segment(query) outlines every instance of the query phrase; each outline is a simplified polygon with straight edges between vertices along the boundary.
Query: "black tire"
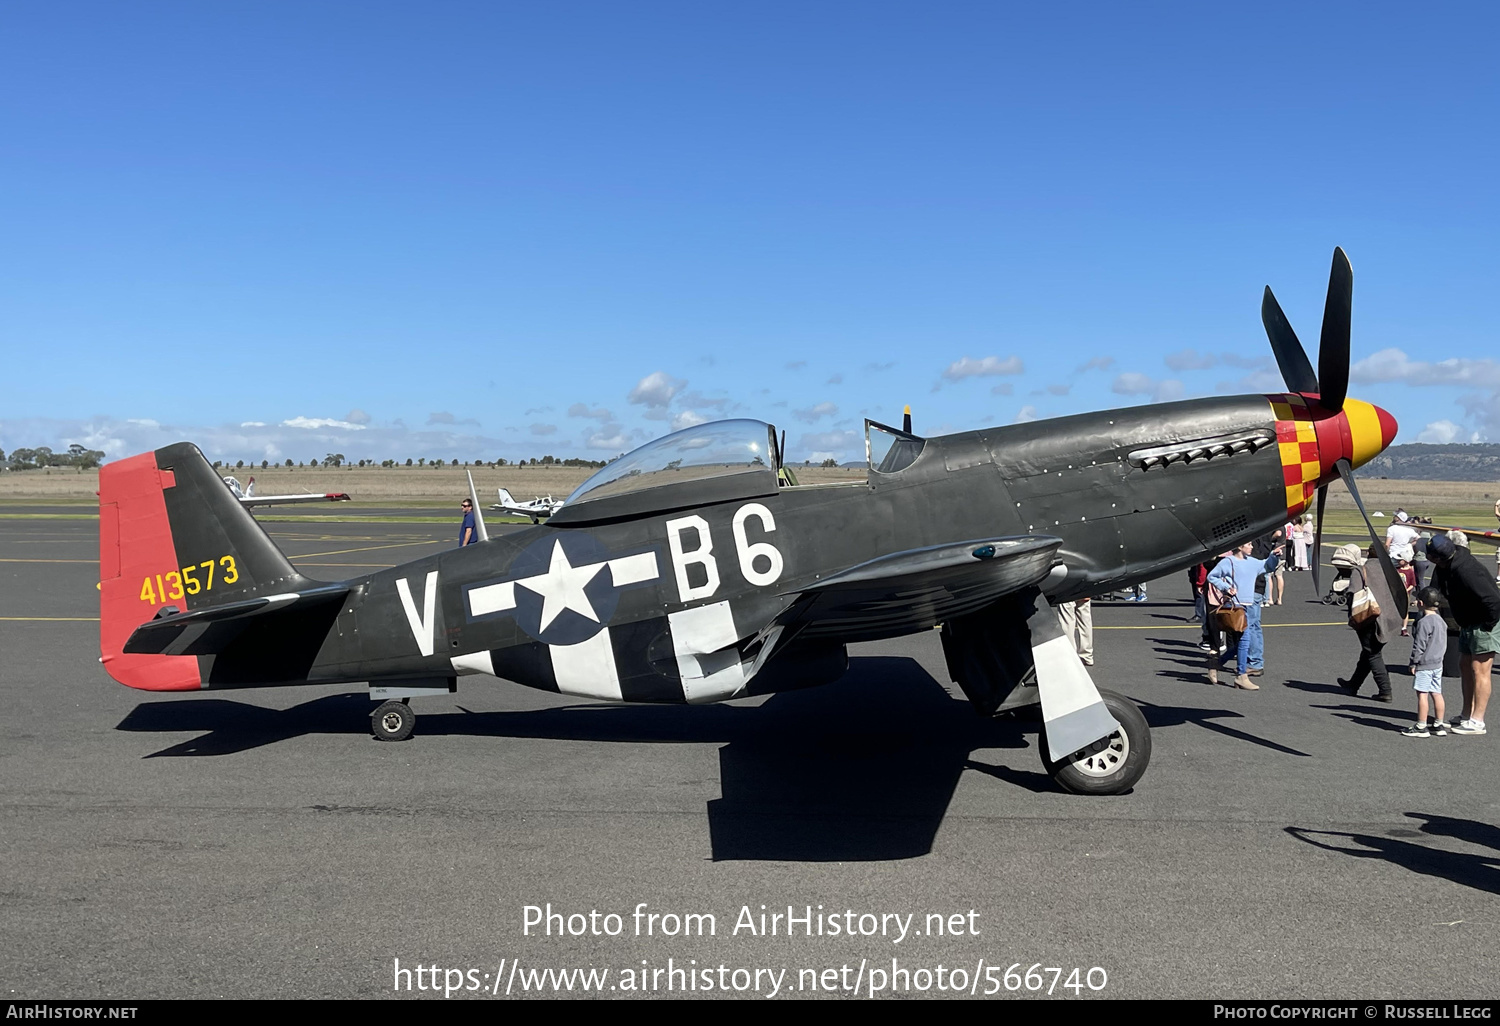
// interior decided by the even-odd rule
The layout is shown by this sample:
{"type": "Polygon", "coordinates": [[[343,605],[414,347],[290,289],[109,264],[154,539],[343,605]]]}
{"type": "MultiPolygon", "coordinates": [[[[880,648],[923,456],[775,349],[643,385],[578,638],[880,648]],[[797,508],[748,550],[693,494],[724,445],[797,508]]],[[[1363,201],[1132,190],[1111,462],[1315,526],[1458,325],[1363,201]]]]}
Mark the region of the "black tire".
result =
{"type": "Polygon", "coordinates": [[[415,726],[415,715],[409,706],[402,701],[390,700],[377,707],[371,716],[371,733],[378,740],[394,742],[404,740],[410,736],[415,726]]]}
{"type": "Polygon", "coordinates": [[[1151,752],[1150,728],[1139,708],[1131,700],[1110,690],[1100,689],[1100,694],[1111,714],[1124,729],[1058,762],[1050,760],[1044,736],[1041,745],[1044,768],[1057,784],[1069,793],[1090,795],[1112,795],[1126,792],[1142,777],[1149,763],[1151,752]]]}

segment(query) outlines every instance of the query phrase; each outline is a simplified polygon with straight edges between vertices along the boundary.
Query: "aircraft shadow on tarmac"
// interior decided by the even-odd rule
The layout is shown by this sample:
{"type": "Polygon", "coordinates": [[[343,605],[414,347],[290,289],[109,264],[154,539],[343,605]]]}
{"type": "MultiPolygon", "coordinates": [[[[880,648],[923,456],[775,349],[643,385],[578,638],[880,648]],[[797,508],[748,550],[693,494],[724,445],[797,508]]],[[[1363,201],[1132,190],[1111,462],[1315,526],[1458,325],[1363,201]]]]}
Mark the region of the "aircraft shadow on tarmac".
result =
{"type": "Polygon", "coordinates": [[[1475,821],[1444,816],[1408,812],[1406,817],[1422,821],[1418,829],[1394,828],[1387,831],[1387,836],[1287,827],[1286,832],[1297,839],[1322,849],[1364,859],[1375,859],[1401,866],[1413,872],[1445,879],[1464,886],[1492,893],[1500,893],[1500,828],[1475,821]],[[1404,839],[1424,837],[1450,838],[1490,850],[1482,854],[1448,851],[1404,839]]]}
{"type": "MultiPolygon", "coordinates": [[[[914,661],[903,657],[865,657],[851,660],[850,671],[839,684],[774,695],[758,706],[575,706],[529,711],[420,714],[417,737],[453,735],[640,743],[719,743],[721,796],[706,805],[714,860],[851,861],[904,859],[928,854],[963,770],[971,768],[1038,791],[1056,791],[1048,775],[979,764],[969,758],[976,749],[1031,748],[1035,724],[1012,718],[989,719],[975,716],[966,701],[956,700],[914,661]]],[[[144,702],[122,720],[117,729],[148,732],[199,731],[203,735],[152,753],[147,758],[226,756],[312,733],[363,734],[370,703],[364,694],[325,696],[282,711],[220,699],[144,702]]]]}
{"type": "MultiPolygon", "coordinates": [[[[963,770],[973,770],[1038,793],[1057,791],[1048,775],[974,761],[975,750],[1034,747],[1038,716],[1034,714],[992,719],[975,716],[966,701],[955,699],[915,661],[904,657],[859,657],[841,682],[821,688],[774,695],[758,706],[575,706],[516,712],[422,713],[417,737],[458,735],[633,743],[718,743],[722,797],[706,804],[714,860],[857,861],[905,859],[928,854],[963,770]]],[[[151,753],[147,758],[228,756],[308,734],[363,734],[370,703],[363,693],[321,697],[283,711],[222,699],[179,699],[139,704],[116,729],[146,732],[202,732],[199,736],[151,753]]],[[[1193,723],[1234,738],[1292,755],[1305,754],[1213,721],[1242,715],[1234,710],[1141,705],[1153,728],[1193,723]]]]}

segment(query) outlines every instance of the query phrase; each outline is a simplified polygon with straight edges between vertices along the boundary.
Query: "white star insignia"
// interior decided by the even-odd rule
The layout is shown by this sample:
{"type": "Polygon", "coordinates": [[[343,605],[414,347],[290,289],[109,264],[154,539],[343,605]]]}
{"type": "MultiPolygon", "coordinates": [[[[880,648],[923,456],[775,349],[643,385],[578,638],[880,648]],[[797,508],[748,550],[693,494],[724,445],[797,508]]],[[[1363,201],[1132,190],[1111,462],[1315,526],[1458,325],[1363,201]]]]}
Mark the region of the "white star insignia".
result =
{"type": "Polygon", "coordinates": [[[584,590],[593,579],[607,564],[602,562],[573,567],[569,562],[560,540],[555,540],[548,571],[544,574],[518,580],[513,583],[542,597],[543,603],[539,629],[545,631],[565,609],[570,609],[596,622],[600,622],[584,590]]]}

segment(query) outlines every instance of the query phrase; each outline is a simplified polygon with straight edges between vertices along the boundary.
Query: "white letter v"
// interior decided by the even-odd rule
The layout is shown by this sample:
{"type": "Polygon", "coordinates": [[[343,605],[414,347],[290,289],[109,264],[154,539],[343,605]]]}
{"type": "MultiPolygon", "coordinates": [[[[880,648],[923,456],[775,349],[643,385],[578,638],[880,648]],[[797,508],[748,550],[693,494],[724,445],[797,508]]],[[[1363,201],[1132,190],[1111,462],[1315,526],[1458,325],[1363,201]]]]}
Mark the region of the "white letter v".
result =
{"type": "Polygon", "coordinates": [[[434,614],[437,585],[438,571],[429,571],[426,577],[422,618],[418,617],[407,578],[398,579],[396,585],[408,623],[422,656],[432,656],[434,652],[436,623],[434,614]]]}

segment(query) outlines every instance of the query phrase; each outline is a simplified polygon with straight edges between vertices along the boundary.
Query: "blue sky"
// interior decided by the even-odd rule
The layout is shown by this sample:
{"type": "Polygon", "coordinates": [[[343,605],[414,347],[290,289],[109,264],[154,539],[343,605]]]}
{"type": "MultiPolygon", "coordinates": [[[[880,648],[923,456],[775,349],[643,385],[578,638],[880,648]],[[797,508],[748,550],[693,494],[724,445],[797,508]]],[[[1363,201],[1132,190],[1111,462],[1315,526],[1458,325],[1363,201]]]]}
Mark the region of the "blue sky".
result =
{"type": "Polygon", "coordinates": [[[677,426],[723,416],[756,416],[788,429],[791,457],[854,456],[862,416],[895,421],[910,401],[919,432],[937,433],[1168,398],[1280,389],[1259,318],[1260,289],[1270,283],[1313,357],[1332,247],[1342,244],[1355,266],[1353,394],[1390,409],[1405,441],[1500,440],[1499,64],[1492,53],[1500,17],[1493,5],[1291,4],[1220,11],[1203,4],[797,3],[363,3],[3,4],[0,18],[0,448],[81,442],[120,456],[186,437],[216,458],[417,457],[609,456],[677,426]]]}

